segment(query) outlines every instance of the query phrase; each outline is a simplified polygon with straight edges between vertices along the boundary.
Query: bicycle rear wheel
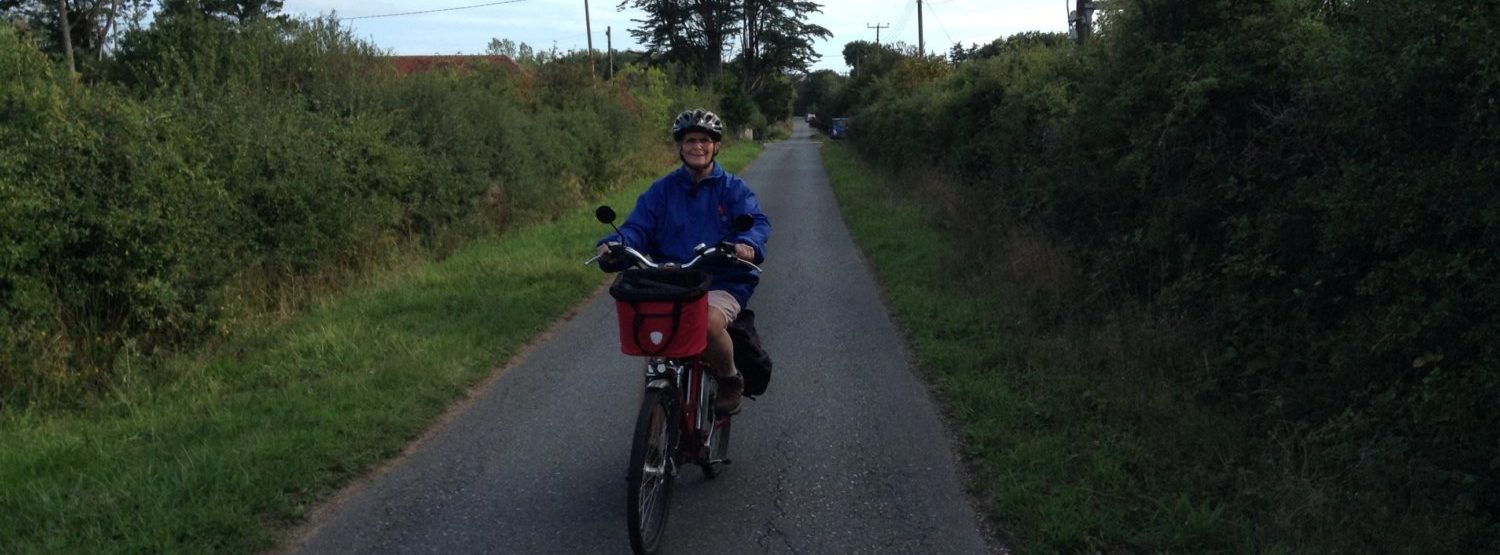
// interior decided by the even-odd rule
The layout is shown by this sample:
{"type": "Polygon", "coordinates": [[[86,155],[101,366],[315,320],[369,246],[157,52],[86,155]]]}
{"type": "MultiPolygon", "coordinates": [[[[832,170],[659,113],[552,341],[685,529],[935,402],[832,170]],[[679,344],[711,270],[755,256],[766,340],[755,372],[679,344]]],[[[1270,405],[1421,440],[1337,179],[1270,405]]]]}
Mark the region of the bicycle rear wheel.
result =
{"type": "Polygon", "coordinates": [[[632,548],[638,554],[654,553],[660,546],[666,525],[675,470],[674,452],[678,441],[679,428],[671,397],[664,392],[653,390],[645,393],[636,425],[627,478],[627,517],[632,548]]]}

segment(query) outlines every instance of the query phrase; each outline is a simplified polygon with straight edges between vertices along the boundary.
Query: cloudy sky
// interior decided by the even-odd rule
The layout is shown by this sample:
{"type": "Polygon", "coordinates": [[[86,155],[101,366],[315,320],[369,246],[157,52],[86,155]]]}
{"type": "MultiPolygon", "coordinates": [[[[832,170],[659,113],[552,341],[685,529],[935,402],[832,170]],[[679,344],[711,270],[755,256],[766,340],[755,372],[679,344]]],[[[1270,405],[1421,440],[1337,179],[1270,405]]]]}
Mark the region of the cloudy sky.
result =
{"type": "MultiPolygon", "coordinates": [[[[555,47],[562,51],[586,49],[584,0],[512,0],[503,4],[492,0],[285,0],[282,12],[296,16],[315,16],[336,13],[357,36],[395,54],[482,54],[491,38],[505,38],[543,50],[555,47]],[[410,12],[428,13],[374,17],[410,12]]],[[[1066,13],[1073,0],[923,0],[927,51],[945,53],[952,43],[983,43],[1018,32],[1032,30],[1066,32],[1066,13]]],[[[919,36],[915,0],[822,0],[823,12],[811,15],[811,21],[831,30],[833,37],[816,45],[822,57],[813,68],[846,71],[841,55],[844,44],[857,40],[876,41],[875,25],[888,25],[879,31],[882,44],[900,41],[915,45],[919,36]]],[[[596,50],[605,49],[605,27],[612,27],[615,49],[639,48],[627,32],[643,14],[638,10],[618,11],[619,0],[588,0],[596,50]]]]}

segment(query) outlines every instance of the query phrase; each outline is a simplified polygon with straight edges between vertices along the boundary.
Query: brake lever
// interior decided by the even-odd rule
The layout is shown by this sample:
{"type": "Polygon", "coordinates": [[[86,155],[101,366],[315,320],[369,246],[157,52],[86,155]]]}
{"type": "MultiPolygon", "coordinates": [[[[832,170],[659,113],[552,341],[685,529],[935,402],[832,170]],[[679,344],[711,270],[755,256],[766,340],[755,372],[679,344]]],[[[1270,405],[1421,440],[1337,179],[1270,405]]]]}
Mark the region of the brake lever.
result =
{"type": "Polygon", "coordinates": [[[734,263],[742,264],[750,267],[757,271],[763,271],[759,266],[748,260],[739,257],[736,253],[737,250],[734,244],[726,242],[721,242],[717,248],[720,253],[734,263]]]}
{"type": "MultiPolygon", "coordinates": [[[[618,257],[625,253],[623,245],[617,242],[605,243],[609,248],[610,252],[618,257]]],[[[600,261],[603,256],[597,253],[596,255],[583,262],[583,265],[589,265],[600,261]]]]}

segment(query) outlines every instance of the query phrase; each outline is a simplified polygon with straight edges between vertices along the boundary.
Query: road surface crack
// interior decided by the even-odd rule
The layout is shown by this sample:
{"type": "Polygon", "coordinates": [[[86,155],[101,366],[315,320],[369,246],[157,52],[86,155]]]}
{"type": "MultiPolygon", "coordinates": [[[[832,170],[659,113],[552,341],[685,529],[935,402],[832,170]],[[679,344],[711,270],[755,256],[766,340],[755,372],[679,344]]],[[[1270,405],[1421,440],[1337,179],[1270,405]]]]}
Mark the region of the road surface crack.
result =
{"type": "Polygon", "coordinates": [[[787,481],[791,466],[792,451],[789,447],[792,433],[788,430],[782,432],[776,442],[775,450],[777,454],[775,458],[779,463],[772,502],[773,513],[763,524],[760,531],[755,538],[763,553],[771,553],[778,545],[784,548],[786,552],[794,554],[798,553],[797,549],[792,545],[789,537],[776,523],[787,515],[787,481]]]}

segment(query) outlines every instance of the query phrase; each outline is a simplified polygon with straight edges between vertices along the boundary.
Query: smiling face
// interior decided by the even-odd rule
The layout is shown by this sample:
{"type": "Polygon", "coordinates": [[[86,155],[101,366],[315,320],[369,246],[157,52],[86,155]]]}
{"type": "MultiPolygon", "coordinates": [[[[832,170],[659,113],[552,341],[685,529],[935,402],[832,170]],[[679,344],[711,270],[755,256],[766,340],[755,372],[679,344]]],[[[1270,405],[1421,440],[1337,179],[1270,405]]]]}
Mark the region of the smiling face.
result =
{"type": "Polygon", "coordinates": [[[711,136],[702,132],[692,131],[685,134],[678,144],[680,156],[685,165],[694,170],[701,171],[711,166],[714,159],[719,149],[719,143],[713,140],[711,136]]]}

